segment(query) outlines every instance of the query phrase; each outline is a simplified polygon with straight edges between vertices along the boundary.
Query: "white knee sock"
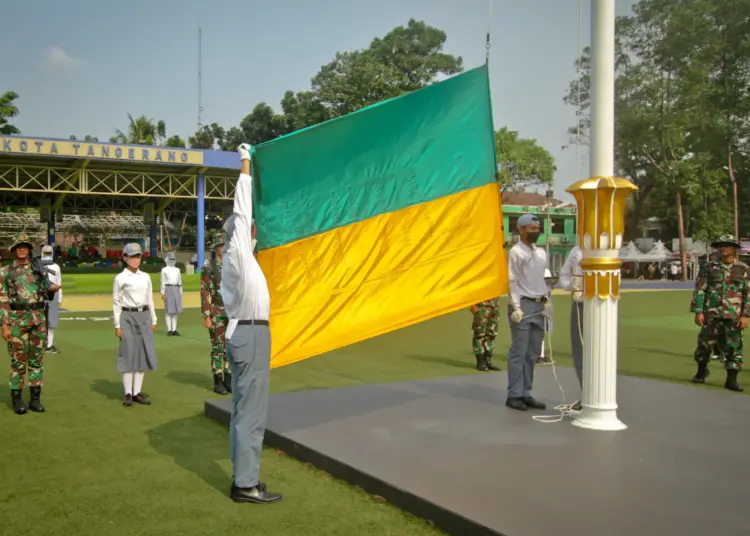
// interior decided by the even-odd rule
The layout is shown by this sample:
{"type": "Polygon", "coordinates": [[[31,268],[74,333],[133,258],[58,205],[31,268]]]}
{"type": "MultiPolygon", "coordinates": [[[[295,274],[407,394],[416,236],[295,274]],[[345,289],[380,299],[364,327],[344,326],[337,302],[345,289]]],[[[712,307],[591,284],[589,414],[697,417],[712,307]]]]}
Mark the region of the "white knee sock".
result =
{"type": "Polygon", "coordinates": [[[53,346],[54,338],[54,330],[52,329],[48,329],[47,336],[47,348],[49,348],[53,346]]]}
{"type": "Polygon", "coordinates": [[[134,373],[123,373],[123,385],[125,394],[133,395],[133,387],[134,373]]]}
{"type": "Polygon", "coordinates": [[[172,331],[171,320],[171,315],[165,313],[165,324],[168,332],[170,332],[172,331]]]}
{"type": "Polygon", "coordinates": [[[134,386],[133,390],[136,395],[141,393],[145,372],[134,372],[134,386]]]}
{"type": "Polygon", "coordinates": [[[172,327],[173,331],[177,331],[177,324],[178,316],[177,314],[173,314],[172,317],[172,327]]]}

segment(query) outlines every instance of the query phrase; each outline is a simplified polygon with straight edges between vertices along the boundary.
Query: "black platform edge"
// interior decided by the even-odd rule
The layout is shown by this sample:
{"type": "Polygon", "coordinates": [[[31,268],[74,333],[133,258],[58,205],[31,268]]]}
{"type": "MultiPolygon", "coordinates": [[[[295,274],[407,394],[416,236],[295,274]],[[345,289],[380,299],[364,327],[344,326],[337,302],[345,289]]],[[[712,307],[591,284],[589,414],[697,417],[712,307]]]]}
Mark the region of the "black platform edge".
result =
{"type": "MultiPolygon", "coordinates": [[[[411,514],[430,522],[436,527],[453,536],[507,536],[488,527],[380,479],[278,433],[266,429],[264,443],[269,447],[277,449],[304,463],[309,463],[317,468],[362,490],[369,494],[381,497],[390,503],[411,514]]],[[[230,415],[226,412],[206,401],[205,406],[205,415],[223,424],[229,425],[230,415]]]]}

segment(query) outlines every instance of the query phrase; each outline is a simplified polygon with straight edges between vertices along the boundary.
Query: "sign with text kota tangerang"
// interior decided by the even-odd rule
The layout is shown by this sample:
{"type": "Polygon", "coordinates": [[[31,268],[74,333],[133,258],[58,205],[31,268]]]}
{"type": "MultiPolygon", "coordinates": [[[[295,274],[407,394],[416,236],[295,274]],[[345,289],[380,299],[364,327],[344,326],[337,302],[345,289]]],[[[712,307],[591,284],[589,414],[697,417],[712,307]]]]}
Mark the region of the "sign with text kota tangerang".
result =
{"type": "Polygon", "coordinates": [[[203,152],[199,150],[112,144],[96,142],[72,141],[31,138],[12,136],[0,136],[0,154],[16,154],[34,156],[64,157],[146,163],[156,163],[186,165],[203,165],[203,152]]]}

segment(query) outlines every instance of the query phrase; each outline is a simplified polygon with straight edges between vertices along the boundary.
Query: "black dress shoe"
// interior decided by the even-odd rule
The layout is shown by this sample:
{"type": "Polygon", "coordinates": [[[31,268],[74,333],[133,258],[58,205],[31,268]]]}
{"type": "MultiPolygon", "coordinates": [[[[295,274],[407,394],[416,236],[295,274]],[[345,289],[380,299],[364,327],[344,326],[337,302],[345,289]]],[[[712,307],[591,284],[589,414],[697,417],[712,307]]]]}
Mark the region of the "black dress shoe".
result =
{"type": "Polygon", "coordinates": [[[280,501],[282,499],[282,495],[267,491],[265,483],[258,483],[258,485],[252,488],[240,488],[233,484],[232,485],[230,496],[234,502],[245,503],[266,504],[280,501]]]}
{"type": "Polygon", "coordinates": [[[535,400],[533,397],[525,397],[521,400],[526,406],[533,409],[544,410],[546,409],[546,404],[535,400]]]}
{"type": "Polygon", "coordinates": [[[151,405],[151,402],[147,395],[142,393],[137,393],[139,394],[134,395],[132,399],[135,402],[142,405],[151,405]]]}
{"type": "Polygon", "coordinates": [[[175,330],[172,332],[173,336],[180,336],[180,333],[176,330],[175,330]]]}
{"type": "Polygon", "coordinates": [[[131,394],[125,394],[123,402],[123,406],[127,407],[131,407],[133,403],[133,398],[131,394]]]}
{"type": "Polygon", "coordinates": [[[506,406],[512,409],[522,411],[526,411],[528,408],[526,404],[524,403],[522,398],[508,398],[506,401],[506,406]]]}

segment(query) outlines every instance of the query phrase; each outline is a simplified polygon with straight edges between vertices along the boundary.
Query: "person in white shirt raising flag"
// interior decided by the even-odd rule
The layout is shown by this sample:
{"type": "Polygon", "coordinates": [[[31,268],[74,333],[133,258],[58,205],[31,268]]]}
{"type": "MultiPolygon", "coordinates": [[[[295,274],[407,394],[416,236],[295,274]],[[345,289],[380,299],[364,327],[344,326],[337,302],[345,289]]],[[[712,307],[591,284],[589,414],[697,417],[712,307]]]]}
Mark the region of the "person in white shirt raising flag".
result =
{"type": "MultiPolygon", "coordinates": [[[[51,300],[45,300],[45,305],[47,312],[47,334],[46,353],[55,354],[60,353],[54,344],[54,334],[59,325],[59,312],[62,301],[62,288],[60,288],[51,300]]],[[[62,285],[61,268],[54,261],[54,251],[52,245],[46,245],[42,247],[40,260],[47,269],[47,277],[52,285],[62,285]]]]}
{"type": "Polygon", "coordinates": [[[241,160],[241,172],[236,186],[233,213],[224,225],[226,237],[221,280],[221,293],[225,309],[229,319],[226,336],[226,349],[231,371],[232,395],[232,409],[230,425],[230,454],[234,472],[230,495],[235,502],[264,504],[279,501],[283,496],[267,490],[265,484],[259,481],[260,461],[266,425],[271,352],[271,337],[269,325],[270,297],[266,279],[254,255],[251,162],[251,146],[242,143],[238,149],[241,160]]]}
{"type": "Polygon", "coordinates": [[[165,307],[165,319],[168,336],[179,336],[177,329],[178,316],[182,311],[182,302],[183,292],[181,274],[180,270],[176,265],[176,257],[174,252],[169,252],[165,260],[166,266],[161,270],[160,279],[160,291],[165,307]]]}

